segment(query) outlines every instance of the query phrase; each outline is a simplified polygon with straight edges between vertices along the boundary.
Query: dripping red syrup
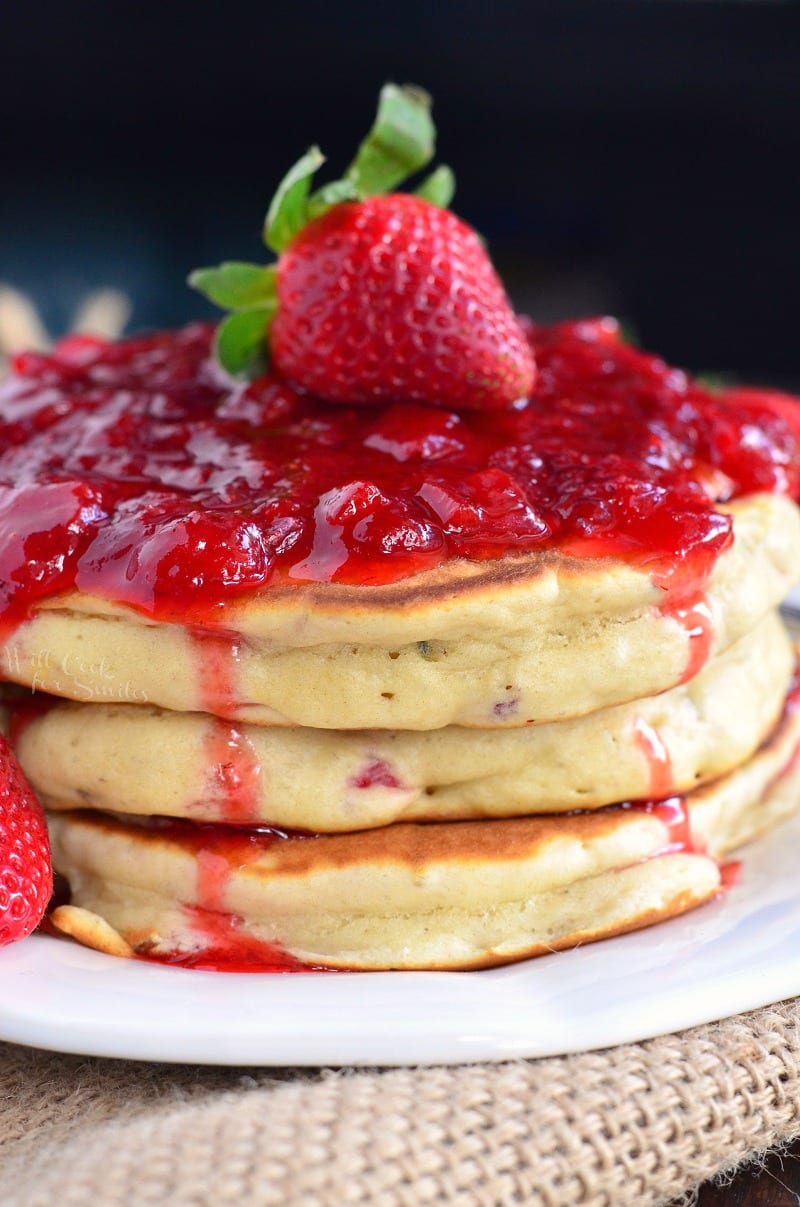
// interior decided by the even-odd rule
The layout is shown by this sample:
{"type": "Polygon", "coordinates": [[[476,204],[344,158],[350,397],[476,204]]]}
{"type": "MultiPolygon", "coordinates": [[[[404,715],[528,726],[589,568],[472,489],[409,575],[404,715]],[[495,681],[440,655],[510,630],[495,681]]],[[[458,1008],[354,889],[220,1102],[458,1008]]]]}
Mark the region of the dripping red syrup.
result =
{"type": "Polygon", "coordinates": [[[199,625],[189,625],[187,631],[195,649],[196,656],[193,662],[199,682],[199,697],[202,710],[216,716],[226,717],[234,713],[241,698],[239,690],[238,674],[241,640],[237,635],[205,629],[199,625]]]}
{"type": "Polygon", "coordinates": [[[299,973],[341,971],[301,962],[277,945],[260,940],[242,930],[243,920],[224,908],[223,895],[230,876],[256,859],[274,842],[307,839],[317,836],[308,831],[284,829],[268,826],[238,826],[221,823],[201,823],[177,819],[156,817],[136,819],[134,824],[163,835],[194,853],[197,865],[197,904],[182,904],[182,910],[198,940],[198,946],[190,952],[139,952],[137,958],[152,962],[197,970],[238,973],[299,973]]]}
{"type": "Polygon", "coordinates": [[[682,853],[705,854],[704,850],[696,842],[691,832],[687,801],[685,795],[674,795],[664,799],[632,802],[627,802],[610,808],[621,808],[627,811],[641,812],[657,817],[667,829],[668,843],[656,853],[658,855],[682,853]]]}
{"type": "Polygon", "coordinates": [[[648,793],[655,799],[669,796],[673,785],[672,761],[666,746],[656,729],[642,718],[637,716],[633,725],[634,744],[640,750],[646,761],[649,775],[648,793]]]}
{"type": "Polygon", "coordinates": [[[688,603],[683,603],[668,600],[660,609],[663,614],[672,617],[684,631],[688,639],[689,652],[686,666],[679,682],[686,683],[697,675],[709,659],[713,640],[713,630],[710,610],[704,598],[699,597],[688,603]]]}
{"type": "MultiPolygon", "coordinates": [[[[644,812],[655,815],[667,826],[668,844],[650,858],[673,853],[707,853],[692,834],[686,796],[674,795],[667,798],[629,802],[608,807],[644,812]]],[[[634,740],[650,763],[651,782],[663,782],[666,775],[671,776],[671,767],[666,749],[655,731],[639,718],[634,725],[634,740]]],[[[794,773],[800,763],[800,742],[798,742],[786,762],[765,788],[763,796],[767,797],[778,782],[794,773]]],[[[800,665],[796,665],[792,680],[784,704],[782,718],[795,713],[800,706],[800,665]]],[[[726,891],[738,883],[741,867],[739,860],[720,864],[720,891],[726,891]]]]}
{"type": "MultiPolygon", "coordinates": [[[[631,802],[609,807],[647,813],[658,817],[667,828],[668,840],[664,847],[646,857],[646,860],[674,854],[698,854],[710,857],[704,847],[691,832],[689,812],[686,797],[682,795],[677,795],[661,800],[631,802]]],[[[742,863],[736,861],[723,863],[716,861],[719,871],[720,881],[716,896],[724,894],[737,884],[742,863]]]]}
{"type": "Polygon", "coordinates": [[[49,355],[24,353],[0,388],[0,640],[6,639],[46,599],[75,589],[129,606],[149,618],[191,626],[203,653],[205,701],[224,713],[237,698],[236,651],[225,634],[226,607],[259,591],[317,581],[369,585],[396,581],[455,558],[496,559],[552,548],[586,557],[622,559],[646,570],[663,592],[663,610],[677,619],[689,635],[688,677],[703,664],[711,637],[702,595],[710,570],[731,539],[731,521],[715,505],[759,490],[797,495],[800,484],[800,424],[794,399],[756,390],[712,394],[680,371],[624,342],[612,320],[586,320],[547,327],[529,324],[529,338],[539,371],[533,395],[505,412],[463,413],[402,403],[375,408],[334,406],[300,393],[273,375],[242,386],[222,376],[212,358],[212,327],[205,325],[114,343],[69,341],[49,355]],[[212,630],[222,630],[222,644],[211,649],[212,630]]]}
{"type": "MultiPolygon", "coordinates": [[[[659,854],[682,852],[706,854],[691,833],[686,797],[680,794],[658,799],[662,794],[657,788],[672,781],[671,761],[663,742],[655,730],[640,717],[634,721],[634,741],[648,761],[653,799],[625,803],[608,807],[643,811],[658,816],[667,826],[669,837],[668,845],[659,854]]],[[[800,661],[796,663],[777,728],[800,707],[800,661]]],[[[800,742],[798,742],[787,761],[766,787],[763,794],[766,798],[778,782],[794,773],[800,763],[800,742]]],[[[720,865],[721,891],[729,889],[737,883],[741,867],[741,862],[733,861],[720,865]]]]}
{"type": "Polygon", "coordinates": [[[262,766],[249,740],[239,727],[212,716],[208,722],[208,728],[204,743],[204,764],[207,769],[207,784],[203,799],[223,810],[225,819],[228,823],[245,825],[257,822],[260,812],[262,766]]]}
{"type": "Polygon", "coordinates": [[[741,861],[730,861],[720,866],[721,892],[726,892],[735,887],[739,883],[742,867],[741,861]]]}
{"type": "Polygon", "coordinates": [[[199,907],[183,906],[184,910],[196,933],[203,937],[203,947],[189,953],[138,954],[137,958],[145,961],[200,971],[258,974],[280,974],[338,972],[343,970],[327,968],[321,965],[309,965],[295,959],[277,945],[264,942],[241,931],[241,919],[233,915],[220,913],[199,907]]]}

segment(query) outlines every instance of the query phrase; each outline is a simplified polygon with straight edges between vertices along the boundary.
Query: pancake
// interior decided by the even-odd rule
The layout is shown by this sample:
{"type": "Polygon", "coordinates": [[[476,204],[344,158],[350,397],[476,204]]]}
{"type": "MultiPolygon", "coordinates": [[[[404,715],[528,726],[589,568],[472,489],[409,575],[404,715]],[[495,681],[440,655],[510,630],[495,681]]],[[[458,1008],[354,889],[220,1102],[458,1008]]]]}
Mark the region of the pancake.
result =
{"type": "Polygon", "coordinates": [[[409,819],[461,819],[541,813],[597,808],[619,801],[684,791],[728,771],[748,758],[777,723],[795,663],[791,643],[778,615],[772,612],[750,633],[708,663],[691,681],[662,694],[568,720],[513,730],[477,731],[454,727],[431,731],[330,731],[233,725],[203,714],[166,712],[146,706],[60,703],[32,716],[24,699],[16,726],[15,749],[27,776],[45,805],[59,809],[91,808],[143,815],[163,815],[209,822],[264,823],[321,832],[357,830],[409,819]]]}
{"type": "Polygon", "coordinates": [[[50,814],[54,864],[69,880],[74,905],[105,920],[137,953],[189,962],[204,955],[295,960],[305,965],[365,969],[408,968],[475,968],[508,962],[649,925],[697,906],[719,892],[724,882],[716,859],[797,809],[800,798],[800,711],[789,708],[766,744],[742,767],[692,793],[654,806],[613,807],[595,812],[499,821],[400,824],[355,834],[281,838],[178,822],[148,825],[91,812],[50,814]]]}
{"type": "Polygon", "coordinates": [[[369,408],[338,406],[312,397],[269,373],[245,385],[219,373],[211,327],[202,324],[116,343],[70,339],[50,355],[24,354],[0,389],[0,674],[17,683],[84,702],[145,704],[246,722],[331,729],[513,728],[568,718],[666,690],[692,676],[775,608],[800,570],[800,461],[795,427],[764,397],[727,399],[623,340],[615,323],[601,319],[525,328],[538,369],[532,395],[501,412],[459,411],[398,402],[369,408]]]}
{"type": "Polygon", "coordinates": [[[800,511],[786,496],[762,494],[733,502],[734,542],[717,560],[704,592],[675,609],[645,571],[612,558],[567,558],[556,551],[486,563],[457,561],[396,583],[361,589],[333,583],[271,589],[263,598],[225,608],[223,633],[179,624],[150,623],[122,606],[79,594],[46,601],[0,648],[0,669],[6,679],[53,694],[94,703],[146,703],[177,711],[206,711],[225,718],[257,724],[289,724],[330,729],[437,729],[451,724],[500,729],[566,718],[660,692],[694,675],[711,655],[723,651],[777,605],[800,574],[800,511]]]}

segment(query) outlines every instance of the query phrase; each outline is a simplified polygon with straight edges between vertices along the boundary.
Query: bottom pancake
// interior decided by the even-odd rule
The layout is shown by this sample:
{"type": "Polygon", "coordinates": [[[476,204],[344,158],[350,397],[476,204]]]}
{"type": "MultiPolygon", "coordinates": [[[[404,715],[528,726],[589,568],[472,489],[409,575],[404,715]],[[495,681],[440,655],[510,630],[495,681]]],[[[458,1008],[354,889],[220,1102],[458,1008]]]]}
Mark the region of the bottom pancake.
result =
{"type": "Polygon", "coordinates": [[[793,812],[800,802],[800,712],[789,708],[768,742],[739,769],[691,793],[659,803],[619,806],[593,812],[497,821],[393,825],[354,834],[306,836],[170,821],[133,821],[95,812],[50,815],[54,864],[70,881],[73,905],[90,914],[57,910],[55,921],[92,944],[91,914],[99,915],[138,954],[187,963],[309,966],[356,969],[468,969],[504,963],[643,927],[693,908],[717,894],[724,884],[717,858],[793,812]]]}

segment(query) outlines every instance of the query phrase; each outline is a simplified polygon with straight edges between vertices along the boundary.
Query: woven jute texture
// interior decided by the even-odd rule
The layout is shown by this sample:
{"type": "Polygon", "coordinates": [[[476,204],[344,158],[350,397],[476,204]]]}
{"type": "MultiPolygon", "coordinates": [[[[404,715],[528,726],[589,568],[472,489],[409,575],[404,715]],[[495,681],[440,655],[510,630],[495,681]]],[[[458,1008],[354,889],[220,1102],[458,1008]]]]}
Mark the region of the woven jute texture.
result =
{"type": "Polygon", "coordinates": [[[696,1183],[800,1134],[800,999],[687,1032],[599,1053],[538,1061],[394,1070],[237,1070],[143,1064],[62,1056],[0,1044],[0,1200],[4,1207],[201,1207],[228,1204],[326,1205],[529,1204],[557,1207],[664,1204],[690,1191],[696,1183]]]}

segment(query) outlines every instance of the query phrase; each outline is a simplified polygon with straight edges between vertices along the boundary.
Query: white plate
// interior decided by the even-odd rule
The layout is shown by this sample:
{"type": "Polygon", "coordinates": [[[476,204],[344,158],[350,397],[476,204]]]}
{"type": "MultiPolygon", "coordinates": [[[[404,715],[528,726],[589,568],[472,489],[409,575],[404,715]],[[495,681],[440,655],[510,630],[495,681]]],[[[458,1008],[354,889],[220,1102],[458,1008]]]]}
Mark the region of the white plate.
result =
{"type": "Polygon", "coordinates": [[[0,1039],[75,1053],[147,1060],[245,1065],[396,1065],[494,1060],[561,1054],[649,1038],[800,994],[800,816],[746,850],[740,882],[727,895],[686,916],[645,931],[511,967],[476,973],[423,973],[254,975],[200,972],[111,958],[60,940],[39,936],[0,951],[0,1039]]]}

